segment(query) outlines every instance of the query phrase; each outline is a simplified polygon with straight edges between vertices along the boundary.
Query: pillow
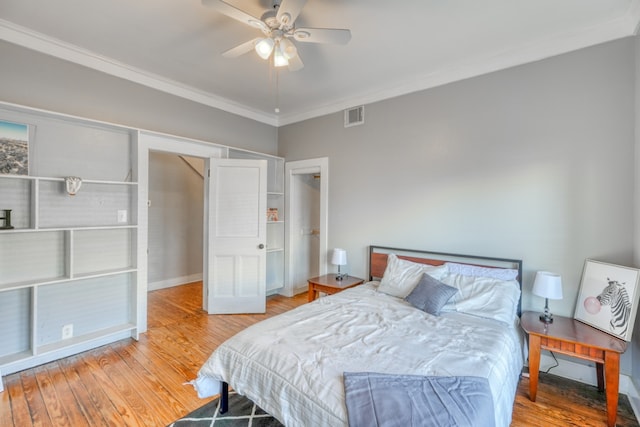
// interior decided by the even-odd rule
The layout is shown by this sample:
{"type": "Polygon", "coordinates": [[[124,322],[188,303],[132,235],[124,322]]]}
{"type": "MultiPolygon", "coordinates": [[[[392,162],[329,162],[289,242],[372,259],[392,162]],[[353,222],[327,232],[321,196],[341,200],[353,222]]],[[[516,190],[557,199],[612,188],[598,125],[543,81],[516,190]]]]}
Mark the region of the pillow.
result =
{"type": "Polygon", "coordinates": [[[387,260],[387,265],[379,286],[378,291],[401,298],[405,298],[415,287],[422,277],[423,273],[427,273],[438,280],[448,271],[446,265],[438,266],[434,266],[416,263],[401,259],[394,254],[389,254],[387,260]]]}
{"type": "Polygon", "coordinates": [[[439,316],[442,308],[451,297],[458,292],[456,288],[449,286],[430,276],[424,272],[422,278],[410,294],[404,299],[415,307],[419,309],[435,316],[439,316]]]}
{"type": "MultiPolygon", "coordinates": [[[[442,282],[459,290],[452,299],[456,311],[496,320],[512,325],[516,318],[520,294],[519,282],[512,280],[503,280],[486,277],[477,277],[458,274],[449,274],[442,278],[442,282]]],[[[451,308],[449,304],[441,309],[451,308]]]]}
{"type": "Polygon", "coordinates": [[[515,280],[518,276],[518,270],[514,269],[484,267],[465,264],[451,263],[446,263],[449,273],[471,276],[488,277],[506,281],[515,280]]]}

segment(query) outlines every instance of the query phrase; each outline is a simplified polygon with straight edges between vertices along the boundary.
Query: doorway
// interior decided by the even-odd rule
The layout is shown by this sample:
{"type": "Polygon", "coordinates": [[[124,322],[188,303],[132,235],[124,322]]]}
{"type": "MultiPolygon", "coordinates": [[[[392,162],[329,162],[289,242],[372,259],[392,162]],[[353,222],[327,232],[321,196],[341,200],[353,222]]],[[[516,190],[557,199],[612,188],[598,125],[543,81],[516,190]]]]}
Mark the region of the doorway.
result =
{"type": "Polygon", "coordinates": [[[148,265],[148,291],[155,290],[201,281],[203,277],[203,245],[204,181],[204,159],[157,151],[150,151],[149,160],[148,240],[149,244],[148,265]]]}
{"type": "Polygon", "coordinates": [[[287,162],[285,166],[285,187],[286,201],[285,205],[287,224],[286,238],[287,242],[286,249],[287,268],[284,295],[290,296],[307,291],[307,279],[327,273],[327,242],[328,158],[321,158],[301,161],[287,162]]]}
{"type": "MultiPolygon", "coordinates": [[[[182,138],[145,132],[139,132],[136,156],[138,168],[134,177],[138,181],[137,204],[138,239],[137,244],[137,255],[138,267],[136,277],[138,283],[135,308],[136,314],[137,334],[144,333],[147,329],[147,305],[149,258],[149,203],[150,199],[149,188],[149,161],[151,152],[158,152],[204,159],[208,159],[213,157],[220,158],[226,154],[226,149],[208,143],[182,138]]],[[[207,236],[206,224],[204,224],[204,236],[207,236]]],[[[205,191],[204,205],[208,203],[205,191]]],[[[206,282],[203,288],[203,293],[206,293],[206,282]]],[[[199,262],[205,261],[201,257],[199,262]]]]}

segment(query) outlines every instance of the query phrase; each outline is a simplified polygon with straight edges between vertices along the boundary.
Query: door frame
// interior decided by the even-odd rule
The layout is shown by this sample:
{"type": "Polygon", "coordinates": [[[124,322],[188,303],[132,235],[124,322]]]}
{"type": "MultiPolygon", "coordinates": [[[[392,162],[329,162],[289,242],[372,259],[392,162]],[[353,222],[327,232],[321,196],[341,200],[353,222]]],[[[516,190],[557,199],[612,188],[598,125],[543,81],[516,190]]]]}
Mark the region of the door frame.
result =
{"type": "MultiPolygon", "coordinates": [[[[293,175],[319,173],[321,177],[320,186],[320,205],[319,242],[319,274],[323,275],[327,273],[328,252],[328,200],[329,178],[329,161],[328,157],[286,162],[285,165],[285,218],[289,219],[293,217],[291,198],[293,194],[291,190],[293,175]]],[[[293,274],[293,266],[291,249],[293,241],[294,231],[292,228],[292,221],[287,220],[285,230],[285,285],[280,294],[290,297],[303,290],[301,287],[295,288],[291,281],[293,274]]]]}
{"type": "MultiPolygon", "coordinates": [[[[137,163],[137,178],[138,182],[137,203],[137,220],[138,228],[137,251],[137,292],[134,310],[137,323],[137,335],[147,331],[148,256],[148,225],[149,177],[149,151],[155,151],[204,158],[216,157],[221,158],[227,157],[228,151],[226,147],[218,146],[208,142],[166,135],[143,131],[139,131],[137,135],[137,148],[131,161],[137,163]]],[[[208,228],[205,220],[203,224],[204,241],[203,245],[207,245],[208,228]]],[[[204,200],[205,210],[208,203],[208,195],[205,188],[204,200]]],[[[203,276],[203,293],[206,289],[206,278],[203,276]]],[[[203,270],[205,261],[203,258],[203,270]]]]}

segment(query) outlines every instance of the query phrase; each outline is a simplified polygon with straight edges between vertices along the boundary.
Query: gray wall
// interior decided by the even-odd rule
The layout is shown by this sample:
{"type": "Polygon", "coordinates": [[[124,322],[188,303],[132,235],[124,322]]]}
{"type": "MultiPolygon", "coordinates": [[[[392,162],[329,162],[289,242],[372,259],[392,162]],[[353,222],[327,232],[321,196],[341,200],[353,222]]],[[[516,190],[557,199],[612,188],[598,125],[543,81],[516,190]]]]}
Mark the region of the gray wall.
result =
{"type": "Polygon", "coordinates": [[[148,285],[150,290],[183,284],[187,281],[198,280],[202,277],[203,267],[203,223],[204,201],[204,184],[202,176],[183,161],[178,155],[156,152],[151,152],[149,157],[149,197],[151,204],[148,212],[149,226],[148,285]]]}
{"type": "MultiPolygon", "coordinates": [[[[545,301],[531,294],[532,280],[536,270],[551,270],[563,275],[564,300],[550,302],[551,312],[572,317],[585,258],[630,265],[633,260],[634,132],[634,40],[630,38],[366,106],[364,125],[344,129],[342,114],[335,114],[279,128],[279,154],[289,161],[326,156],[330,158],[329,247],[343,247],[348,251],[349,271],[356,276],[367,277],[367,246],[371,244],[523,259],[525,267],[523,309],[541,310],[545,301]]],[[[622,371],[631,372],[629,354],[625,355],[622,371]]]]}
{"type": "Polygon", "coordinates": [[[0,82],[0,100],[17,104],[109,122],[242,148],[272,154],[277,154],[277,128],[164,93],[118,78],[8,43],[0,40],[1,75],[0,82]]]}

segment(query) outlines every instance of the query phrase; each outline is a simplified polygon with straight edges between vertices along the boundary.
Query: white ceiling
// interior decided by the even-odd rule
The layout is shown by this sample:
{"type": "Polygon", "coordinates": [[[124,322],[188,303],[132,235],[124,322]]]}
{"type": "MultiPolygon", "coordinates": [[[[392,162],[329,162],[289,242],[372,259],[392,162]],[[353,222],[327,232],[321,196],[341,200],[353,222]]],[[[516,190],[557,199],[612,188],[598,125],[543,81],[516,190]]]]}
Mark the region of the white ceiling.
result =
{"type": "MultiPolygon", "coordinates": [[[[376,0],[308,0],[295,26],[347,28],[352,31],[352,39],[348,45],[296,44],[306,67],[296,72],[284,70],[275,73],[268,63],[252,52],[235,59],[223,58],[221,52],[261,35],[258,30],[220,14],[202,5],[200,0],[0,0],[0,39],[40,51],[161,90],[263,122],[278,126],[505,68],[635,34],[640,20],[640,0],[376,0]]],[[[258,17],[271,6],[271,0],[226,0],[232,4],[258,17]]]]}

